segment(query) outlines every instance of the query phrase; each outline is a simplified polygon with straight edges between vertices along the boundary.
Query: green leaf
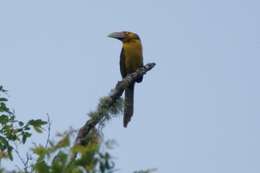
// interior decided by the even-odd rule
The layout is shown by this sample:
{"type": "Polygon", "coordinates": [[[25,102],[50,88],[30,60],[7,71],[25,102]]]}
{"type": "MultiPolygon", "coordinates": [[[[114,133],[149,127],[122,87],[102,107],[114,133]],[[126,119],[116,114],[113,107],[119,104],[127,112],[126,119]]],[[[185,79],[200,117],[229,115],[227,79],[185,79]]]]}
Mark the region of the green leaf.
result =
{"type": "Polygon", "coordinates": [[[7,139],[5,137],[1,136],[0,137],[0,151],[3,152],[7,152],[8,156],[10,160],[13,160],[12,152],[13,148],[9,143],[7,139]]]}
{"type": "Polygon", "coordinates": [[[41,133],[42,133],[43,129],[42,126],[46,124],[47,124],[47,122],[40,119],[35,119],[37,120],[30,120],[27,124],[32,126],[36,132],[41,133]]]}
{"type": "Polygon", "coordinates": [[[12,161],[13,160],[13,156],[12,153],[13,147],[12,146],[8,146],[8,155],[10,160],[12,161]]]}
{"type": "Polygon", "coordinates": [[[1,151],[5,150],[10,146],[8,141],[5,137],[1,136],[0,137],[0,150],[3,150],[1,151]]]}
{"type": "Polygon", "coordinates": [[[41,126],[47,124],[47,122],[40,119],[32,120],[34,119],[31,120],[27,123],[33,126],[41,126]]]}
{"type": "Polygon", "coordinates": [[[32,134],[28,132],[22,132],[22,143],[25,144],[25,143],[27,139],[27,138],[31,137],[32,134]]]}
{"type": "Polygon", "coordinates": [[[50,170],[48,165],[47,164],[44,160],[38,160],[34,166],[34,169],[36,173],[49,173],[50,171],[48,170],[50,170]]]}
{"type": "Polygon", "coordinates": [[[0,98],[0,102],[5,102],[9,100],[5,98],[0,98]]]}
{"type": "Polygon", "coordinates": [[[4,93],[8,91],[4,89],[2,85],[0,87],[0,91],[4,93]]]}
{"type": "Polygon", "coordinates": [[[40,145],[38,146],[37,146],[32,149],[33,153],[34,153],[40,157],[43,158],[48,152],[48,150],[44,147],[40,145]]]}
{"type": "Polygon", "coordinates": [[[9,122],[10,120],[8,115],[4,115],[4,114],[0,116],[0,122],[1,124],[5,124],[9,122]]]}
{"type": "Polygon", "coordinates": [[[23,126],[24,124],[24,122],[20,121],[18,122],[19,126],[23,126]]]}
{"type": "Polygon", "coordinates": [[[87,147],[80,145],[75,145],[77,146],[73,146],[71,149],[72,152],[75,153],[79,153],[83,154],[84,153],[88,150],[87,147]]]}
{"type": "Polygon", "coordinates": [[[99,147],[99,145],[97,144],[93,144],[91,145],[84,146],[80,145],[77,145],[72,147],[71,150],[73,153],[79,153],[83,154],[90,153],[94,153],[98,151],[99,147]]]}
{"type": "Polygon", "coordinates": [[[5,112],[10,113],[10,111],[8,107],[7,107],[5,103],[1,102],[0,105],[0,112],[5,112]]]}
{"type": "Polygon", "coordinates": [[[63,171],[66,166],[66,162],[68,157],[68,155],[61,151],[59,151],[57,155],[54,158],[51,165],[52,165],[52,169],[54,173],[55,172],[59,173],[60,172],[65,172],[63,171]]]}
{"type": "Polygon", "coordinates": [[[65,135],[65,137],[64,137],[57,143],[55,147],[57,148],[61,148],[66,147],[70,145],[70,142],[69,135],[65,135]]]}

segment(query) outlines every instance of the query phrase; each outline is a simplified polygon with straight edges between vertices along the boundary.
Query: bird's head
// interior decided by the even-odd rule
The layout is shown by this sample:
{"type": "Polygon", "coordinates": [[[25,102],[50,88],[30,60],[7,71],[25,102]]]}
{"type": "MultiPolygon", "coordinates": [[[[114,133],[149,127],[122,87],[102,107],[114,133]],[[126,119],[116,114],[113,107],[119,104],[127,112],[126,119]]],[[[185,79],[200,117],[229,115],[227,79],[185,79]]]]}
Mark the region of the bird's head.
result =
{"type": "Polygon", "coordinates": [[[108,35],[108,37],[114,38],[119,40],[123,42],[124,43],[138,40],[139,42],[140,40],[139,36],[135,33],[126,31],[121,31],[123,32],[114,32],[108,35]]]}

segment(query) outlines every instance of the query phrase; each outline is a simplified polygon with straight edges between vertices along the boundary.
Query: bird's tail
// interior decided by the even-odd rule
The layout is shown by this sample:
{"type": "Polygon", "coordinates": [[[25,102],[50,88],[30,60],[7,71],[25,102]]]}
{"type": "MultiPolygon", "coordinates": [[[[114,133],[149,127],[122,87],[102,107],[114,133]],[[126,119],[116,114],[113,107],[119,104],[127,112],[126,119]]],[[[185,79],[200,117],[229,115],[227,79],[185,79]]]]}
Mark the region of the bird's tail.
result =
{"type": "Polygon", "coordinates": [[[124,110],[124,114],[123,123],[124,127],[127,127],[127,125],[131,119],[132,115],[133,117],[134,103],[134,87],[135,83],[131,84],[126,90],[125,88],[125,99],[124,110]]]}

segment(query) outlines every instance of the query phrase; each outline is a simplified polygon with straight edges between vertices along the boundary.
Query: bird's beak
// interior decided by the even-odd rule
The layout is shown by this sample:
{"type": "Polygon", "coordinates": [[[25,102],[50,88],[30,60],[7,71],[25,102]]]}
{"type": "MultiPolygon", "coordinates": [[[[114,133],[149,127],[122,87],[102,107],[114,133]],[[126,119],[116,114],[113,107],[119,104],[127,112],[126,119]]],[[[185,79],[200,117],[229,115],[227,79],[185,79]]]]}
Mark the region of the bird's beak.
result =
{"type": "Polygon", "coordinates": [[[107,36],[109,37],[117,39],[122,40],[125,38],[125,34],[122,32],[114,32],[110,34],[107,36]]]}

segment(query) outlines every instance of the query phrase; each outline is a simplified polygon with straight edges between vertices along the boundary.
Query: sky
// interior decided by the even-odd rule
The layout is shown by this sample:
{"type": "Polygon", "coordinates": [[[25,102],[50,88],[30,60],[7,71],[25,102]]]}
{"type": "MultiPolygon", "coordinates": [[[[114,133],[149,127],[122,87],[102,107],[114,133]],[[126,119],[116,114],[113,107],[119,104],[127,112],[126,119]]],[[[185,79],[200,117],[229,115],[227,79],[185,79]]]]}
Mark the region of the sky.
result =
{"type": "MultiPolygon", "coordinates": [[[[115,159],[117,168],[122,172],[130,172],[144,168],[157,168],[159,173],[231,173],[260,172],[260,125],[260,92],[259,69],[260,59],[260,1],[256,0],[184,0],[180,1],[168,0],[155,1],[151,0],[140,0],[124,1],[120,0],[100,1],[79,0],[75,1],[61,0],[52,1],[48,0],[43,1],[26,0],[22,1],[0,1],[0,84],[9,90],[9,105],[15,109],[18,120],[28,120],[34,118],[45,118],[48,112],[52,122],[52,138],[58,132],[64,131],[70,127],[80,128],[88,118],[87,113],[94,110],[100,97],[107,95],[121,77],[119,70],[119,56],[122,43],[106,36],[111,32],[124,30],[136,32],[142,39],[145,63],[154,62],[158,65],[144,77],[143,82],[135,86],[135,113],[127,129],[123,128],[122,117],[113,119],[104,130],[104,138],[117,140],[118,146],[111,152],[115,159]]],[[[44,141],[46,137],[44,136],[36,141],[44,141]]]]}

